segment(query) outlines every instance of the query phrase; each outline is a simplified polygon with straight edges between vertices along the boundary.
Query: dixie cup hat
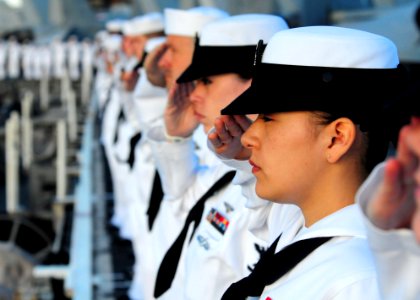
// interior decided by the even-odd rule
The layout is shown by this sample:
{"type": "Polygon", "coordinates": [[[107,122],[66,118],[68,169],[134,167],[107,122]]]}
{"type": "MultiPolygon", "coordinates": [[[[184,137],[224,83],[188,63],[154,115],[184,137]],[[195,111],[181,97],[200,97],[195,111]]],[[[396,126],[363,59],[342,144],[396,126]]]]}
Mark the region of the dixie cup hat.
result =
{"type": "Polygon", "coordinates": [[[133,36],[144,35],[152,33],[161,32],[164,30],[164,21],[163,14],[158,12],[154,12],[139,16],[138,16],[124,23],[122,30],[123,34],[127,36],[133,36]]]}
{"type": "Polygon", "coordinates": [[[322,111],[350,117],[366,121],[382,111],[387,104],[387,100],[392,98],[399,92],[405,77],[404,69],[400,65],[396,45],[390,40],[382,36],[363,31],[332,26],[308,26],[281,31],[275,34],[270,40],[261,57],[262,50],[257,50],[256,58],[255,74],[250,88],[222,110],[222,114],[252,114],[294,111],[322,111]]]}
{"type": "Polygon", "coordinates": [[[213,7],[199,6],[187,10],[168,8],[167,7],[164,11],[165,26],[164,31],[166,35],[176,35],[190,37],[194,37],[199,34],[203,26],[213,21],[230,16],[228,13],[220,9],[213,7]]]}
{"type": "Polygon", "coordinates": [[[244,14],[226,18],[212,22],[203,27],[199,38],[197,38],[191,65],[187,68],[177,81],[178,83],[191,81],[208,76],[229,73],[237,73],[251,76],[256,46],[261,39],[265,44],[276,32],[290,28],[282,17],[266,14],[244,14]]]}

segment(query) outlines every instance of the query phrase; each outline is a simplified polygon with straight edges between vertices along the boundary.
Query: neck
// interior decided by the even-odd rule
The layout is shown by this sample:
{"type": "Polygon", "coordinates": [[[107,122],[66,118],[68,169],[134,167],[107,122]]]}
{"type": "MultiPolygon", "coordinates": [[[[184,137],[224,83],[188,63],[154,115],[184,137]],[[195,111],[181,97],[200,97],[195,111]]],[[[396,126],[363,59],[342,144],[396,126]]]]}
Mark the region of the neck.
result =
{"type": "Polygon", "coordinates": [[[307,227],[345,207],[355,203],[355,195],[363,180],[358,174],[361,172],[353,168],[341,168],[338,166],[331,166],[330,170],[326,171],[317,182],[313,190],[306,194],[305,200],[301,201],[299,205],[305,218],[305,224],[307,227]]]}

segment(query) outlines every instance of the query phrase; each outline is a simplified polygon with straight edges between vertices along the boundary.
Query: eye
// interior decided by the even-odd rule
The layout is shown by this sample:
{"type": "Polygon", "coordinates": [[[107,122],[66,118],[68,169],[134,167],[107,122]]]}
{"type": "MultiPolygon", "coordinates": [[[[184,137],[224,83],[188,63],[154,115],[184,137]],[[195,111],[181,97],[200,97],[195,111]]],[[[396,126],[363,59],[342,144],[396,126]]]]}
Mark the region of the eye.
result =
{"type": "Polygon", "coordinates": [[[264,121],[262,122],[269,122],[273,120],[273,119],[266,115],[262,114],[258,117],[262,120],[264,121]]]}
{"type": "Polygon", "coordinates": [[[206,85],[210,85],[212,82],[209,78],[205,77],[204,77],[199,80],[202,84],[206,85]]]}

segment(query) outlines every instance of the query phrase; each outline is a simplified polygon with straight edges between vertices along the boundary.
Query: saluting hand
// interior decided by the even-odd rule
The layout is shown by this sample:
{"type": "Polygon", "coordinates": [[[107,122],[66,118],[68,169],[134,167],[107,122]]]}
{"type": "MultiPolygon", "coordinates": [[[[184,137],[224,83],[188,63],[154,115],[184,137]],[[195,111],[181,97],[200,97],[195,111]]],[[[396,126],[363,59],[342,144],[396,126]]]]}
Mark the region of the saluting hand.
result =
{"type": "Polygon", "coordinates": [[[373,224],[384,230],[404,228],[411,228],[420,244],[420,167],[419,163],[420,157],[420,118],[413,118],[411,124],[404,126],[400,131],[396,157],[388,160],[385,167],[384,178],[373,199],[368,203],[367,210],[367,214],[373,224]]]}
{"type": "Polygon", "coordinates": [[[215,120],[213,129],[209,132],[208,137],[214,148],[216,153],[221,156],[228,159],[233,159],[244,160],[249,159],[251,153],[250,150],[242,146],[241,141],[242,135],[252,123],[247,117],[238,115],[232,116],[222,115],[215,120]]]}
{"type": "Polygon", "coordinates": [[[144,64],[144,66],[147,76],[148,79],[153,85],[161,87],[166,87],[166,85],[164,73],[162,69],[160,69],[158,65],[159,61],[167,49],[167,44],[163,43],[150,52],[145,59],[144,64]]]}
{"type": "Polygon", "coordinates": [[[164,116],[166,129],[168,134],[172,136],[187,137],[191,136],[194,130],[198,125],[199,123],[197,119],[194,115],[194,111],[191,103],[189,99],[189,96],[193,90],[194,86],[192,82],[177,84],[176,82],[169,91],[168,102],[166,107],[164,116]]]}
{"type": "Polygon", "coordinates": [[[137,83],[139,78],[139,73],[136,71],[132,71],[134,72],[126,72],[122,73],[121,78],[121,79],[123,82],[123,86],[126,91],[133,91],[137,83]]]}

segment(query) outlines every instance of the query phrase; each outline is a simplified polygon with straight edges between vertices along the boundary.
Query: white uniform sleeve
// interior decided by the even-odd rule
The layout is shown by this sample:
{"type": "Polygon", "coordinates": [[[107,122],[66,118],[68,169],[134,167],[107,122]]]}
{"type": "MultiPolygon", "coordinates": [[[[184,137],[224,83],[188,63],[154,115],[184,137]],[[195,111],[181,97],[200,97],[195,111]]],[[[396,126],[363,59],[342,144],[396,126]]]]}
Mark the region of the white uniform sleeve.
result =
{"type": "Polygon", "coordinates": [[[194,143],[192,137],[180,142],[171,142],[166,140],[164,133],[164,128],[161,126],[152,128],[148,131],[147,136],[149,140],[156,163],[156,166],[161,178],[163,192],[166,200],[171,200],[176,199],[185,193],[189,186],[194,182],[199,162],[194,150],[194,143]]]}
{"type": "Polygon", "coordinates": [[[383,294],[383,299],[403,299],[407,300],[412,299],[420,299],[420,285],[418,282],[418,276],[420,268],[420,246],[416,242],[412,231],[405,229],[384,231],[376,227],[370,222],[365,213],[367,204],[376,188],[383,177],[384,169],[384,162],[376,167],[357,193],[356,200],[359,204],[363,212],[364,219],[366,226],[370,245],[374,255],[379,274],[380,288],[383,294]]]}

